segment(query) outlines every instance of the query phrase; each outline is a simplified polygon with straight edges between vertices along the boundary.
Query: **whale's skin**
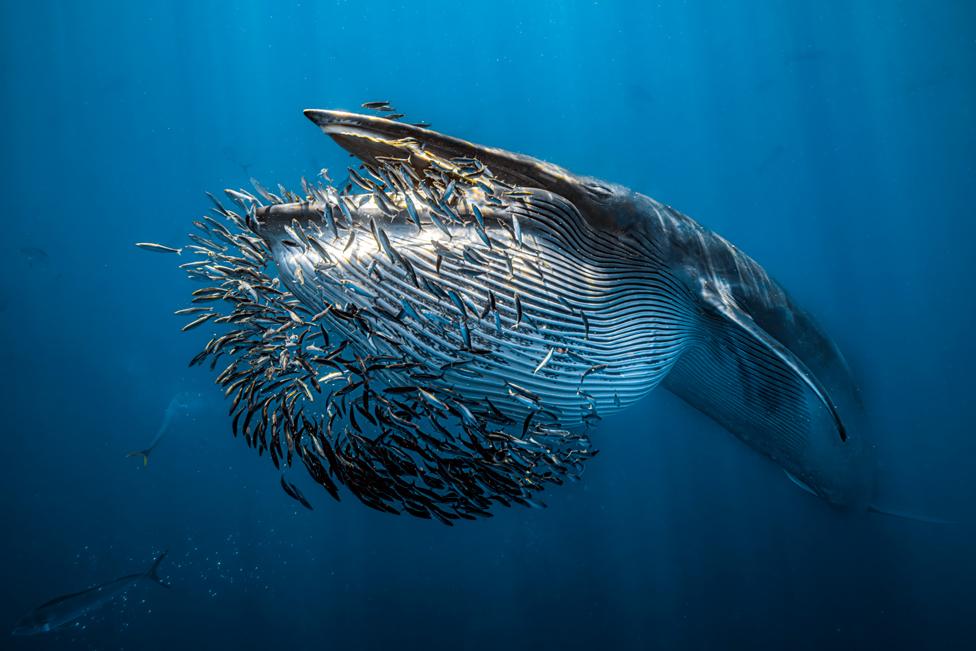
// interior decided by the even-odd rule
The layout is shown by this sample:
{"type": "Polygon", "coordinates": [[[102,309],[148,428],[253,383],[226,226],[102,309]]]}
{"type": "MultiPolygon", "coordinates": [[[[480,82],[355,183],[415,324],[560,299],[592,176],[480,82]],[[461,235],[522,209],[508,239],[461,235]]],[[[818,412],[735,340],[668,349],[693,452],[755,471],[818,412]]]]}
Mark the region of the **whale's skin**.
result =
{"type": "MultiPolygon", "coordinates": [[[[435,465],[414,468],[409,485],[389,476],[390,462],[378,443],[365,454],[354,435],[346,462],[320,424],[308,438],[295,417],[298,389],[263,404],[282,404],[283,419],[247,432],[254,405],[243,422],[248,444],[270,448],[276,465],[284,447],[277,441],[281,420],[289,457],[296,451],[319,482],[334,491],[310,457],[309,437],[333,475],[371,506],[396,512],[401,508],[423,517],[483,516],[489,500],[527,502],[529,494],[590,457],[584,438],[600,417],[633,405],[659,384],[716,421],[750,447],[779,465],[798,483],[834,505],[865,508],[872,489],[856,387],[837,347],[760,265],[723,238],[670,207],[620,185],[575,174],[553,164],[378,117],[338,111],[308,110],[305,115],[374,173],[361,194],[304,183],[304,196],[258,190],[271,206],[246,193],[229,193],[248,212],[246,220],[217,208],[254,236],[242,248],[267,252],[266,266],[246,271],[281,298],[277,328],[233,337],[232,341],[278,337],[283,360],[304,343],[312,313],[348,344],[356,360],[395,360],[351,369],[365,388],[380,386],[399,394],[418,391],[418,403],[453,418],[472,437],[474,451],[453,447],[442,455],[469,477],[484,473],[499,481],[463,480],[461,489],[449,489],[456,476],[436,459],[435,498],[412,484],[435,465]],[[280,335],[290,318],[305,329],[301,335],[280,335]],[[519,461],[523,444],[532,450],[528,466],[519,461]],[[495,452],[486,453],[477,439],[492,440],[495,452]],[[506,423],[508,434],[495,434],[495,421],[506,423]],[[498,436],[511,436],[512,445],[498,443],[498,436]]],[[[217,379],[226,386],[238,375],[239,359],[217,379]]],[[[267,343],[247,363],[267,363],[267,343]]],[[[248,322],[251,313],[237,312],[222,319],[248,322]]],[[[225,267],[203,271],[212,280],[228,272],[225,267]]],[[[327,410],[347,413],[329,394],[327,410]]],[[[250,302],[232,283],[238,304],[250,302]]],[[[208,351],[219,358],[222,339],[208,351]]],[[[266,383],[278,378],[269,369],[266,383]]]]}

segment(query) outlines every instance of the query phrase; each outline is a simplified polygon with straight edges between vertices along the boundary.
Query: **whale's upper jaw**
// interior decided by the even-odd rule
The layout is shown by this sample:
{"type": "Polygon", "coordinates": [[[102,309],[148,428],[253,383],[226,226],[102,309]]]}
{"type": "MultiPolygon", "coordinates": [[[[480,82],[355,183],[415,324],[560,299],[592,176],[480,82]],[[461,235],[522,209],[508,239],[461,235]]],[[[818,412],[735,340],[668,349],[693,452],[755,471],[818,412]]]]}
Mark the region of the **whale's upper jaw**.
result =
{"type": "MultiPolygon", "coordinates": [[[[512,185],[545,189],[561,196],[573,204],[584,218],[600,229],[612,231],[626,228],[644,217],[643,199],[629,188],[600,179],[574,173],[560,166],[526,155],[477,144],[427,129],[380,117],[335,110],[305,109],[304,114],[342,147],[361,160],[375,164],[377,156],[399,155],[402,151],[396,144],[409,139],[422,143],[424,149],[441,158],[476,158],[486,165],[496,177],[512,185]]],[[[421,168],[426,164],[422,161],[416,161],[421,168]]]]}

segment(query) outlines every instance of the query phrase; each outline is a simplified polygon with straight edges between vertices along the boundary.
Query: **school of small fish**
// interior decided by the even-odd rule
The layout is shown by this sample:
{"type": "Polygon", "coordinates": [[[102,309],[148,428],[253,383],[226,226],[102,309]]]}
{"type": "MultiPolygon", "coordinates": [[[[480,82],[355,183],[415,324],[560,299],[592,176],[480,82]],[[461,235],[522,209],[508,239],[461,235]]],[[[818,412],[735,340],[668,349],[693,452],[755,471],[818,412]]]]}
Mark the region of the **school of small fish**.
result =
{"type": "MultiPolygon", "coordinates": [[[[525,229],[535,191],[502,182],[478,159],[436,157],[411,137],[395,143],[400,153],[349,169],[348,181],[335,188],[324,169],[319,182],[303,181],[300,195],[279,185],[275,193],[253,180],[254,192],[227,189],[228,206],[211,194],[212,210],[196,221],[188,244],[180,249],[142,241],[140,248],[192,258],[179,266],[190,278],[208,285],[192,292],[191,305],[175,312],[189,319],[183,331],[212,326],[216,332],[189,365],[209,364],[229,401],[233,432],[261,454],[267,452],[276,468],[289,469],[297,459],[313,479],[338,501],[342,485],[370,508],[444,522],[488,516],[495,504],[541,506],[537,496],[545,487],[579,477],[584,462],[596,454],[585,431],[599,417],[582,383],[607,367],[574,355],[561,330],[534,323],[514,283],[503,291],[476,280],[490,269],[513,278],[523,273],[544,278],[543,264],[534,260],[532,244],[525,229]],[[533,375],[548,373],[559,359],[565,368],[577,368],[579,410],[569,414],[529,389],[507,380],[479,393],[457,388],[467,378],[477,385],[480,365],[497,358],[501,348],[530,331],[547,352],[531,365],[533,375]],[[409,249],[395,245],[390,228],[414,232],[409,249]],[[396,304],[377,287],[409,287],[396,304]]],[[[588,336],[587,315],[564,305],[574,336],[588,336]]],[[[294,485],[281,479],[284,492],[307,508],[312,507],[294,485]]],[[[388,102],[363,107],[392,112],[388,102]]]]}

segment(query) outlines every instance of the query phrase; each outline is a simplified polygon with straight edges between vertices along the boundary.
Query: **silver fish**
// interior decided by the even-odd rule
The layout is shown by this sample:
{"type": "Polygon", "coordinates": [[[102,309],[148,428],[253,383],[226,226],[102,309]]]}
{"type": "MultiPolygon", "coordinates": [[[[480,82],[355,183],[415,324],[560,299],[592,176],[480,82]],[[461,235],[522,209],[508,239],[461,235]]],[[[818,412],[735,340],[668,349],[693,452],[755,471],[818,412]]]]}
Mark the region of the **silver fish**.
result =
{"type": "Polygon", "coordinates": [[[181,254],[183,249],[181,248],[176,248],[156,243],[148,242],[138,242],[134,245],[144,250],[160,253],[168,253],[181,254]]]}

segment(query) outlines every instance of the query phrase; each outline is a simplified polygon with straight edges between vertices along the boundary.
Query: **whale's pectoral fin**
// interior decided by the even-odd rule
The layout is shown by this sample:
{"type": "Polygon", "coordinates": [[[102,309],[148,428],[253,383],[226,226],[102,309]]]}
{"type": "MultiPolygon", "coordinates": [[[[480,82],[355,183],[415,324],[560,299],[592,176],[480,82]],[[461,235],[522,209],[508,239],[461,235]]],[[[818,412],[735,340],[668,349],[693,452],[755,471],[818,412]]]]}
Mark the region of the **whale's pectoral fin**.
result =
{"type": "Polygon", "coordinates": [[[847,438],[847,432],[837,410],[826,389],[815,376],[797,356],[764,330],[744,311],[735,307],[734,303],[715,294],[707,293],[707,300],[717,311],[739,327],[760,346],[773,355],[810,389],[827,410],[834,422],[839,438],[844,442],[847,438]]]}
{"type": "Polygon", "coordinates": [[[816,497],[817,495],[815,491],[807,484],[788,471],[784,471],[789,480],[795,485],[805,492],[816,497]]]}
{"type": "Polygon", "coordinates": [[[376,165],[378,156],[405,158],[407,163],[416,168],[427,168],[422,152],[428,152],[444,159],[461,158],[476,159],[485,165],[496,178],[513,185],[542,188],[560,195],[578,206],[585,207],[588,203],[605,200],[613,193],[613,189],[598,180],[576,175],[558,166],[527,156],[496,148],[487,147],[442,134],[435,131],[379,117],[332,110],[306,109],[303,113],[344,149],[365,162],[376,165]],[[421,153],[406,157],[405,149],[410,144],[415,145],[421,153]]]}
{"type": "Polygon", "coordinates": [[[803,459],[829,443],[828,436],[837,445],[844,445],[847,439],[847,431],[827,390],[801,359],[759,325],[748,313],[737,306],[732,298],[706,288],[700,294],[702,313],[696,345],[685,351],[665,380],[668,389],[718,422],[762,453],[780,462],[803,459]]]}

